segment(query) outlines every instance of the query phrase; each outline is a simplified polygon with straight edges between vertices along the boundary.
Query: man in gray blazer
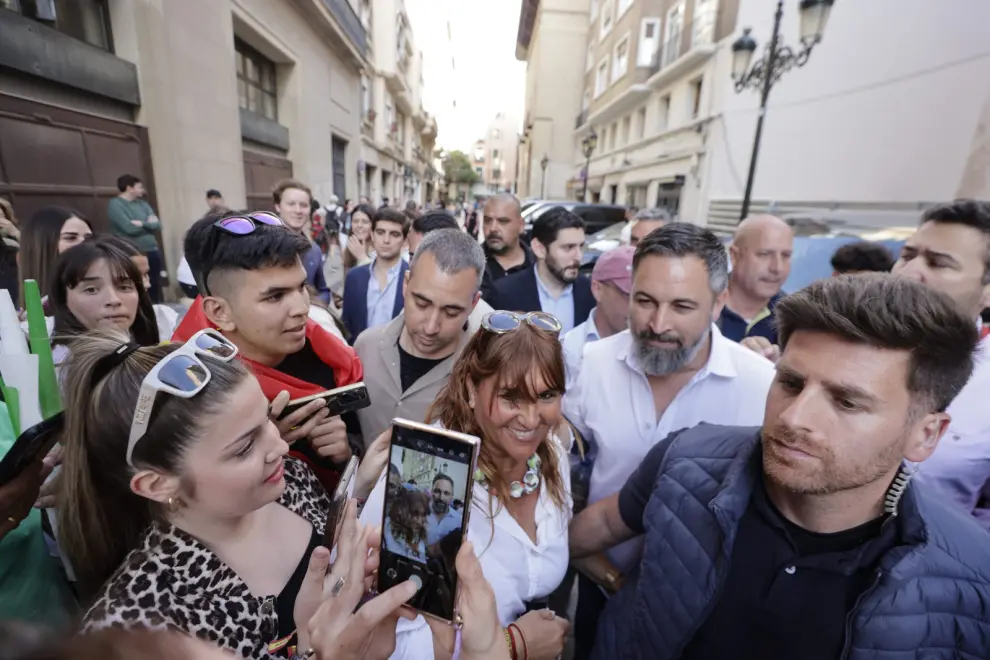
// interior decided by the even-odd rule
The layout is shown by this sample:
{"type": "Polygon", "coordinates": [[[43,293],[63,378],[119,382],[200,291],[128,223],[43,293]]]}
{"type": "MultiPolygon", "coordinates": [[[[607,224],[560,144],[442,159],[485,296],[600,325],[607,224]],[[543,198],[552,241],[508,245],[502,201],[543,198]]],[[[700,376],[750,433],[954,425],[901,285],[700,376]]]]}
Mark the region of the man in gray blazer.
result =
{"type": "Polygon", "coordinates": [[[359,336],[354,347],[364,367],[364,381],[368,389],[372,405],[358,412],[365,446],[369,446],[390,424],[395,417],[422,422],[440,390],[444,385],[461,350],[479,326],[484,313],[491,310],[480,299],[480,289],[485,266],[485,255],[478,242],[459,229],[439,229],[425,235],[414,254],[403,289],[404,311],[387,324],[368,329],[359,336]]]}

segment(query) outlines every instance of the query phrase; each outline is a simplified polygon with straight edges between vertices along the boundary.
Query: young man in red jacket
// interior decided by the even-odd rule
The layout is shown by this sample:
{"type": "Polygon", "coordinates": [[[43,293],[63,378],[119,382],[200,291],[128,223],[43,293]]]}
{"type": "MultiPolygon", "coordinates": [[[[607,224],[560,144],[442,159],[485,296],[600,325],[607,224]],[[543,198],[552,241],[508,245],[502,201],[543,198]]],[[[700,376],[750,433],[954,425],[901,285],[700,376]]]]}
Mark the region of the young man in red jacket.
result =
{"type": "MultiPolygon", "coordinates": [[[[300,258],[311,248],[307,240],[282,226],[272,225],[246,216],[238,220],[219,220],[213,215],[196,222],[186,235],[184,251],[202,295],[196,299],[173,336],[174,341],[184,341],[206,326],[218,329],[238,347],[240,358],[252,368],[270,402],[284,392],[293,399],[361,381],[364,370],[354,350],[309,319],[309,296],[306,289],[307,275],[300,258]]],[[[323,401],[315,401],[277,424],[284,438],[312,466],[329,489],[336,483],[338,468],[350,458],[354,446],[360,446],[360,429],[355,414],[329,418],[323,401]]],[[[286,398],[284,394],[272,408],[281,409],[286,398]]],[[[252,214],[261,220],[272,221],[270,217],[252,214]]]]}

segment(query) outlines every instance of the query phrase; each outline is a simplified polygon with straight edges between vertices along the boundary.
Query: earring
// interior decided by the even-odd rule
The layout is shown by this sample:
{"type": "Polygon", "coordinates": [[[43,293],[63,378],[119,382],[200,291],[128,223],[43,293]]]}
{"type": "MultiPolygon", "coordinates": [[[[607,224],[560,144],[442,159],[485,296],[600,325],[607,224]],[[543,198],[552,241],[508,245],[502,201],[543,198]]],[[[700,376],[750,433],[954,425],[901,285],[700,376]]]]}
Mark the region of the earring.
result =
{"type": "Polygon", "coordinates": [[[182,501],[178,498],[174,498],[170,496],[167,500],[166,504],[168,512],[172,514],[176,514],[182,506],[182,501]]]}

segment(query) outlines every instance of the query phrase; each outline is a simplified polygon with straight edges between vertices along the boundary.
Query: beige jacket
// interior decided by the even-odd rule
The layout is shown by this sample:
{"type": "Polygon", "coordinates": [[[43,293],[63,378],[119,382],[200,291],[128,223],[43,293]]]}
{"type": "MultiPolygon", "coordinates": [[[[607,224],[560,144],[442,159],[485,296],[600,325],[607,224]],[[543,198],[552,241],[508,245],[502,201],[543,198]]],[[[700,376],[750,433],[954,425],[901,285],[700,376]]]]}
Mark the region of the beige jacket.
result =
{"type": "Polygon", "coordinates": [[[364,382],[368,389],[371,405],[357,412],[360,422],[365,449],[384,431],[390,426],[392,419],[397,417],[422,422],[440,390],[446,383],[454,363],[463,348],[480,325],[481,318],[491,309],[486,303],[480,301],[468,321],[468,330],[464,332],[454,353],[413,384],[407,391],[402,392],[398,350],[397,346],[404,322],[404,312],[386,324],[367,329],[359,335],[354,346],[364,368],[364,382]]]}

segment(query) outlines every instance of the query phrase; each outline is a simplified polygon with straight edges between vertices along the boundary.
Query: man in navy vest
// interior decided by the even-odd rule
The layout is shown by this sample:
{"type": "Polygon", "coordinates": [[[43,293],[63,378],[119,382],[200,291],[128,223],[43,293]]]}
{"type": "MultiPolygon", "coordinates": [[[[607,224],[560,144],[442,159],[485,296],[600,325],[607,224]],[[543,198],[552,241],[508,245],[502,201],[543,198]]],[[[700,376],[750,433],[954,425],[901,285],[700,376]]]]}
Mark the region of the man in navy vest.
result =
{"type": "Polygon", "coordinates": [[[948,296],[908,280],[875,273],[825,279],[779,302],[776,311],[782,355],[767,399],[763,429],[706,425],[676,432],[654,447],[620,492],[582,511],[569,528],[572,556],[587,556],[640,534],[646,547],[637,571],[609,602],[599,626],[593,659],[703,660],[729,658],[843,659],[990,658],[990,537],[971,517],[922,483],[912,482],[913,464],[924,461],[935,450],[950,421],[946,409],[971,376],[978,329],[948,296]]]}

